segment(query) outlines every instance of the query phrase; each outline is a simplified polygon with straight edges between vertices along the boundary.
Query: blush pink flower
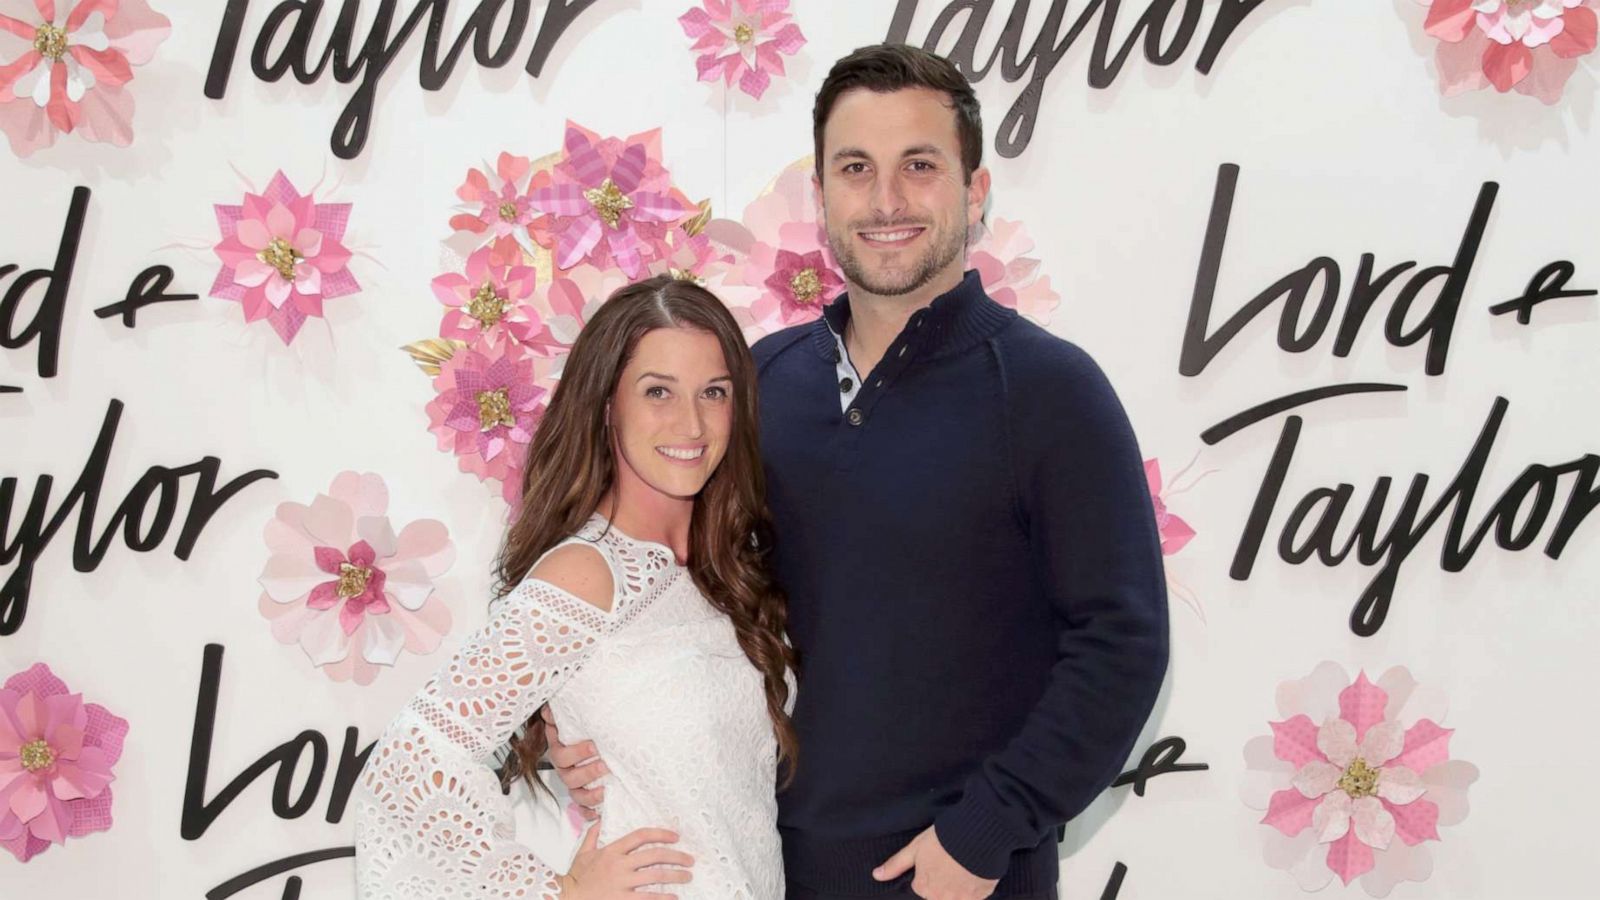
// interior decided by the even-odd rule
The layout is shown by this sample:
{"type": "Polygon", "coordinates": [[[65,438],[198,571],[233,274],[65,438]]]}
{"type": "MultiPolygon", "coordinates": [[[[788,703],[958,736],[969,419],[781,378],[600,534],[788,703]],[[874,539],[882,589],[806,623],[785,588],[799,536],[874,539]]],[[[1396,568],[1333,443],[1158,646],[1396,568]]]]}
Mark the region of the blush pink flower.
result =
{"type": "Polygon", "coordinates": [[[475,234],[479,242],[484,244],[508,237],[514,238],[530,249],[528,228],[537,216],[529,195],[533,189],[549,186],[551,179],[548,171],[537,171],[529,158],[501,152],[492,171],[487,168],[470,170],[456,192],[462,203],[461,212],[451,217],[449,224],[453,230],[475,234]]]}
{"type": "MultiPolygon", "coordinates": [[[[1170,486],[1164,484],[1159,461],[1153,458],[1144,461],[1145,476],[1150,494],[1163,556],[1171,556],[1182,550],[1196,534],[1195,530],[1183,519],[1169,511],[1167,501],[1170,496],[1186,492],[1215,470],[1207,470],[1179,488],[1178,483],[1193,466],[1199,454],[1174,477],[1170,486]]],[[[1204,623],[1206,618],[1203,606],[1195,592],[1176,578],[1172,566],[1165,567],[1169,594],[1189,606],[1204,623]]]]}
{"type": "Polygon", "coordinates": [[[247,323],[265,319],[287,346],[308,317],[322,317],[324,301],[356,293],[360,286],[348,268],[352,253],[342,244],[352,204],[316,203],[312,194],[301,195],[280,170],[261,195],[246,192],[242,206],[218,204],[214,207],[222,239],[213,249],[223,265],[213,284],[210,296],[241,302],[247,323]]]}
{"type": "Polygon", "coordinates": [[[1060,297],[1050,286],[1049,277],[1039,277],[1040,260],[1029,255],[1035,248],[1022,223],[995,218],[991,225],[978,224],[969,237],[967,267],[978,271],[986,292],[998,303],[1011,308],[1040,325],[1048,325],[1053,311],[1059,303],[1060,297]]]}
{"type": "Polygon", "coordinates": [[[1468,814],[1466,791],[1479,774],[1474,766],[1449,757],[1451,731],[1436,724],[1445,711],[1442,697],[1419,686],[1404,667],[1391,668],[1374,685],[1362,671],[1352,683],[1342,668],[1331,662],[1320,665],[1305,680],[1286,682],[1278,689],[1278,707],[1285,720],[1270,723],[1272,735],[1253,739],[1245,748],[1248,776],[1242,791],[1247,804],[1265,811],[1268,864],[1291,871],[1303,890],[1318,890],[1336,875],[1346,886],[1358,878],[1370,896],[1385,897],[1399,881],[1426,879],[1432,873],[1432,859],[1424,842],[1441,840],[1437,826],[1457,824],[1468,814]]]}
{"type": "Polygon", "coordinates": [[[778,248],[773,255],[770,275],[763,281],[769,299],[777,301],[777,317],[784,326],[812,320],[818,317],[822,308],[845,290],[844,279],[829,265],[829,261],[821,250],[798,253],[778,248]]]}
{"type": "Polygon", "coordinates": [[[112,823],[112,768],[120,756],[129,723],[96,704],[85,704],[81,694],[74,693],[42,662],[10,677],[0,689],[0,844],[23,862],[65,839],[108,829],[112,823]]]}
{"type": "Polygon", "coordinates": [[[460,470],[474,474],[481,480],[493,479],[508,483],[514,470],[519,470],[537,424],[543,415],[548,391],[534,383],[533,358],[519,344],[506,343],[463,349],[442,364],[434,383],[437,395],[427,406],[431,429],[438,439],[439,449],[455,453],[460,470]]]}
{"type": "Polygon", "coordinates": [[[672,184],[660,161],[660,128],[624,139],[601,137],[569,121],[561,161],[554,167],[551,184],[530,193],[532,208],[550,217],[529,226],[535,242],[555,250],[555,265],[564,270],[585,261],[599,268],[615,266],[632,279],[641,278],[652,261],[669,253],[664,244],[667,231],[696,208],[672,184]]]}
{"type": "Polygon", "coordinates": [[[807,42],[798,26],[790,20],[788,0],[705,0],[701,6],[692,8],[677,19],[688,37],[696,39],[691,49],[697,55],[696,64],[699,81],[714,81],[720,76],[729,87],[737,83],[740,90],[759,100],[770,84],[772,75],[785,75],[784,55],[793,56],[807,42]]]}
{"type": "Polygon", "coordinates": [[[1552,104],[1558,101],[1580,58],[1594,51],[1597,44],[1597,8],[1600,0],[1418,0],[1428,7],[1424,31],[1441,42],[1435,55],[1442,93],[1448,96],[1492,86],[1501,93],[1514,90],[1552,104]]]}
{"type": "Polygon", "coordinates": [[[263,531],[270,554],[258,579],[263,589],[257,608],[272,624],[273,635],[284,644],[297,644],[332,680],[370,684],[382,667],[394,665],[403,650],[422,655],[436,650],[452,622],[449,610],[436,593],[434,582],[453,563],[455,550],[444,524],[430,518],[409,523],[396,535],[387,513],[389,494],[383,479],[376,474],[345,471],[336,476],[326,494],[319,494],[310,505],[282,502],[263,531]]]}
{"type": "Polygon", "coordinates": [[[433,293],[447,308],[440,327],[440,337],[472,344],[493,342],[505,339],[515,340],[536,354],[546,356],[556,353],[560,348],[539,313],[530,303],[536,285],[536,269],[524,262],[521,245],[507,236],[480,248],[466,259],[466,273],[449,273],[433,278],[433,293]]]}
{"type": "Polygon", "coordinates": [[[56,133],[77,132],[87,140],[125,146],[132,142],[133,96],[124,88],[134,78],[133,67],[149,62],[170,31],[170,20],[151,10],[143,0],[34,0],[35,16],[19,18],[0,14],[0,33],[15,38],[0,48],[0,124],[17,156],[25,156],[54,143],[56,133]]]}

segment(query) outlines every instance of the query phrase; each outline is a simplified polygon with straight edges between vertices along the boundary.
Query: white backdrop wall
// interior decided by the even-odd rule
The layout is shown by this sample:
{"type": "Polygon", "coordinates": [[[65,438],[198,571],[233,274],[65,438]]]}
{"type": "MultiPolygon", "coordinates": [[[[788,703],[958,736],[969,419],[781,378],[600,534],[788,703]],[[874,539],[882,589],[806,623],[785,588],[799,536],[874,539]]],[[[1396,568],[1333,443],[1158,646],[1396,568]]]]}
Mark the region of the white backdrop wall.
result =
{"type": "MultiPolygon", "coordinates": [[[[1240,795],[1251,791],[1244,747],[1286,718],[1279,687],[1329,662],[1372,679],[1398,665],[1449,704],[1450,755],[1478,767],[1468,815],[1431,840],[1431,877],[1395,886],[1393,898],[1577,898],[1593,891],[1586,827],[1600,794],[1588,772],[1600,564],[1576,466],[1545,474],[1552,506],[1526,550],[1504,550],[1489,536],[1458,572],[1440,568],[1452,512],[1469,536],[1526,467],[1580,461],[1600,447],[1593,407],[1599,325],[1592,295],[1539,304],[1526,325],[1488,308],[1519,296],[1541,266],[1571,260],[1571,290],[1600,287],[1600,143],[1593,57],[1581,59],[1558,104],[1492,89],[1441,98],[1423,8],[1410,0],[1199,2],[1199,31],[1171,65],[1153,65],[1138,46],[1109,87],[1091,88],[1093,4],[999,2],[975,41],[981,63],[1016,14],[1028,47],[1053,10],[1092,21],[1040,86],[1032,140],[1012,157],[995,153],[995,129],[1038,69],[1010,84],[997,67],[978,82],[994,188],[990,217],[1024,223],[1059,302],[1047,327],[1089,349],[1120,391],[1143,446],[1169,479],[1199,454],[1166,506],[1196,532],[1166,563],[1175,588],[1169,681],[1130,765],[1160,738],[1181,737],[1189,770],[1110,790],[1066,831],[1062,896],[1295,898],[1297,879],[1262,858],[1275,830],[1240,795]],[[1379,566],[1284,562],[1277,545],[1293,506],[1316,487],[1355,486],[1335,541],[1343,545],[1380,476],[1394,479],[1379,534],[1387,531],[1415,474],[1427,474],[1421,510],[1441,502],[1499,398],[1508,403],[1473,497],[1444,509],[1400,567],[1385,621],[1370,636],[1353,633],[1349,613],[1379,566]],[[1328,331],[1302,353],[1279,348],[1280,298],[1190,376],[1178,368],[1222,167],[1238,170],[1208,330],[1314,257],[1335,261],[1341,281],[1328,331]],[[1499,186],[1461,290],[1442,373],[1425,372],[1426,344],[1393,347],[1382,326],[1408,273],[1377,298],[1347,357],[1332,352],[1360,262],[1451,266],[1485,182],[1499,186]],[[1248,579],[1229,575],[1287,416],[1304,422],[1248,579]],[[1360,382],[1405,388],[1317,401],[1206,444],[1201,433],[1244,409],[1297,391],[1360,382]],[[1205,75],[1195,69],[1214,20],[1242,16],[1205,75]],[[1558,560],[1543,553],[1572,495],[1571,536],[1558,560]]],[[[834,58],[887,35],[898,10],[918,44],[950,3],[796,0],[791,10],[807,41],[761,99],[696,79],[691,43],[676,21],[690,1],[601,0],[577,12],[536,79],[522,70],[546,12],[538,2],[509,63],[495,70],[464,58],[437,92],[418,87],[423,30],[401,47],[378,83],[367,143],[352,159],[334,154],[329,135],[356,85],[256,78],[249,59],[274,3],[153,0],[172,32],[126,88],[137,100],[128,148],[68,135],[24,157],[0,150],[7,213],[0,225],[1,297],[0,385],[0,466],[5,578],[17,571],[30,502],[62,508],[114,401],[124,404],[92,521],[79,503],[36,559],[24,617],[8,593],[10,632],[0,638],[0,679],[42,662],[71,689],[130,723],[114,782],[113,825],[20,861],[0,855],[0,898],[223,897],[230,879],[282,859],[350,846],[335,777],[349,728],[363,748],[448,651],[484,619],[491,559],[507,512],[496,485],[459,471],[427,431],[433,388],[399,346],[437,334],[442,310],[428,284],[461,261],[445,245],[464,174],[506,152],[537,159],[560,151],[567,119],[605,137],[661,129],[661,158],[682,193],[733,220],[787,166],[809,153],[811,96],[834,58]],[[452,621],[437,651],[403,654],[367,685],[329,679],[299,647],[278,642],[258,607],[266,525],[281,502],[309,503],[343,470],[381,474],[395,527],[423,518],[445,524],[457,558],[433,584],[452,621]],[[233,204],[280,172],[319,201],[351,204],[345,239],[359,291],[333,300],[289,344],[210,291],[220,265],[215,204],[233,204]],[[184,560],[174,554],[197,476],[183,476],[172,530],[149,552],[132,552],[119,532],[90,572],[73,567],[79,528],[99,534],[148,468],[218,458],[218,482],[270,469],[217,508],[184,560]],[[59,331],[59,371],[40,374],[41,339],[13,347],[43,299],[43,283],[8,297],[21,273],[54,265],[73,190],[90,189],[59,331]],[[93,311],[123,298],[135,276],[156,264],[173,269],[171,291],[201,298],[141,308],[133,329],[93,311]],[[210,753],[192,752],[207,645],[222,645],[210,753]],[[220,100],[203,91],[226,14],[241,12],[239,52],[220,100]],[[223,806],[216,795],[253,763],[310,729],[327,742],[325,762],[309,735],[223,806]],[[274,778],[287,799],[311,797],[298,817],[273,810],[274,778]]],[[[350,859],[336,853],[231,893],[239,898],[352,896],[350,859]]],[[[1111,33],[1118,44],[1147,10],[1185,3],[1123,3],[1111,33]]],[[[443,34],[453,37],[478,3],[449,3],[443,34]]],[[[1417,297],[1407,328],[1437,309],[1438,281],[1417,297]]],[[[320,54],[340,4],[327,3],[309,45],[320,54]]],[[[402,17],[423,3],[361,4],[358,36],[381,5],[402,17]]],[[[1294,333],[1304,334],[1325,281],[1317,281],[1294,333]]],[[[966,19],[958,16],[937,48],[949,51],[966,19]]],[[[11,0],[2,11],[26,19],[33,3],[11,0]]],[[[1365,896],[1335,878],[1325,894],[1365,896]]]]}

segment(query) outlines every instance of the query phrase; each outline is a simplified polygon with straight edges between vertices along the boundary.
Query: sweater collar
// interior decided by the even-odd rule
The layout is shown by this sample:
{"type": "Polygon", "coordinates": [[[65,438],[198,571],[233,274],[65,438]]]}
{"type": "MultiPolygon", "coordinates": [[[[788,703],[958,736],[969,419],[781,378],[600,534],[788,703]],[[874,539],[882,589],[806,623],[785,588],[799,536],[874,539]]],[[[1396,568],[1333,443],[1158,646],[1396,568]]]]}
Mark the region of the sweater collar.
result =
{"type": "MultiPolygon", "coordinates": [[[[1017,317],[1016,312],[995,302],[985,292],[977,270],[969,269],[956,287],[938,296],[929,305],[912,313],[901,338],[914,331],[919,348],[919,356],[934,357],[957,353],[983,342],[1017,317]]],[[[848,293],[844,293],[824,308],[813,332],[813,342],[819,354],[829,360],[834,359],[836,351],[835,335],[843,335],[851,314],[848,293]]]]}

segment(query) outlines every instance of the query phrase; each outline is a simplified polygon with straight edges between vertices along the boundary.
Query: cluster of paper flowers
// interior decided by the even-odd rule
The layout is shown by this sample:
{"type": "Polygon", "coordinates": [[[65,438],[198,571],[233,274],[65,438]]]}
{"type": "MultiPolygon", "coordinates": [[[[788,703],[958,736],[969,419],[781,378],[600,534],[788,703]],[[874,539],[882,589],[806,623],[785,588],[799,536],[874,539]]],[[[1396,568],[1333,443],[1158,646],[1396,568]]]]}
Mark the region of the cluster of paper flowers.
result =
{"type": "Polygon", "coordinates": [[[1442,93],[1448,96],[1492,86],[1501,93],[1514,90],[1552,104],[1559,99],[1580,58],[1594,51],[1597,44],[1597,14],[1600,0],[1418,0],[1429,7],[1424,24],[1425,32],[1440,41],[1435,55],[1442,93]]]}
{"type": "Polygon", "coordinates": [[[1353,682],[1339,665],[1325,661],[1304,679],[1286,682],[1277,689],[1277,706],[1284,720],[1269,723],[1273,734],[1252,739],[1243,750],[1248,773],[1241,792],[1247,805],[1263,811],[1264,856],[1269,865],[1289,871],[1303,890],[1316,891],[1337,876],[1346,886],[1358,878],[1369,895],[1385,897],[1399,881],[1424,881],[1432,872],[1432,860],[1425,842],[1440,840],[1438,826],[1460,823],[1468,813],[1467,790],[1479,774],[1472,764],[1451,758],[1449,744],[1453,731],[1439,726],[1447,707],[1443,696],[1417,683],[1404,667],[1392,667],[1373,684],[1362,671],[1353,682]]]}
{"type": "Polygon", "coordinates": [[[0,689],[0,845],[24,862],[65,839],[108,829],[112,823],[112,768],[120,757],[129,722],[74,693],[42,662],[10,677],[0,689]]]}
{"type": "MultiPolygon", "coordinates": [[[[442,310],[438,334],[404,347],[433,381],[435,396],[427,405],[428,423],[440,449],[455,456],[460,470],[495,483],[513,509],[518,503],[526,451],[555,387],[567,354],[588,318],[613,290],[641,278],[664,273],[702,283],[725,301],[751,341],[781,328],[813,320],[846,286],[819,222],[809,157],[788,166],[737,220],[712,219],[708,203],[694,204],[674,183],[662,160],[660,128],[623,138],[603,137],[569,121],[561,152],[535,159],[502,152],[494,164],[470,170],[459,187],[445,247],[458,264],[431,283],[442,310]]],[[[974,233],[967,262],[980,272],[991,296],[1044,324],[1059,300],[1031,256],[1032,244],[1020,223],[998,220],[974,233]]]]}

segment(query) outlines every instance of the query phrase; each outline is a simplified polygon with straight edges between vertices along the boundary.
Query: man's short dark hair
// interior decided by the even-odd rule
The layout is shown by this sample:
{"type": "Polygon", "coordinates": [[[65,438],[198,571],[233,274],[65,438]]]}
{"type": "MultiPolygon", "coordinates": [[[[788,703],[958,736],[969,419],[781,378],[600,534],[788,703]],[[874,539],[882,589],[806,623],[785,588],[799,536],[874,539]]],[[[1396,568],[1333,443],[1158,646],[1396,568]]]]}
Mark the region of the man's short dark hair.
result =
{"type": "Polygon", "coordinates": [[[950,61],[927,50],[901,43],[885,43],[859,48],[837,61],[830,70],[816,96],[813,113],[815,168],[819,181],[824,171],[823,142],[825,125],[838,98],[845,92],[859,88],[884,93],[910,88],[926,88],[944,93],[955,115],[964,182],[970,182],[971,173],[981,165],[983,141],[979,103],[968,81],[950,61]]]}

